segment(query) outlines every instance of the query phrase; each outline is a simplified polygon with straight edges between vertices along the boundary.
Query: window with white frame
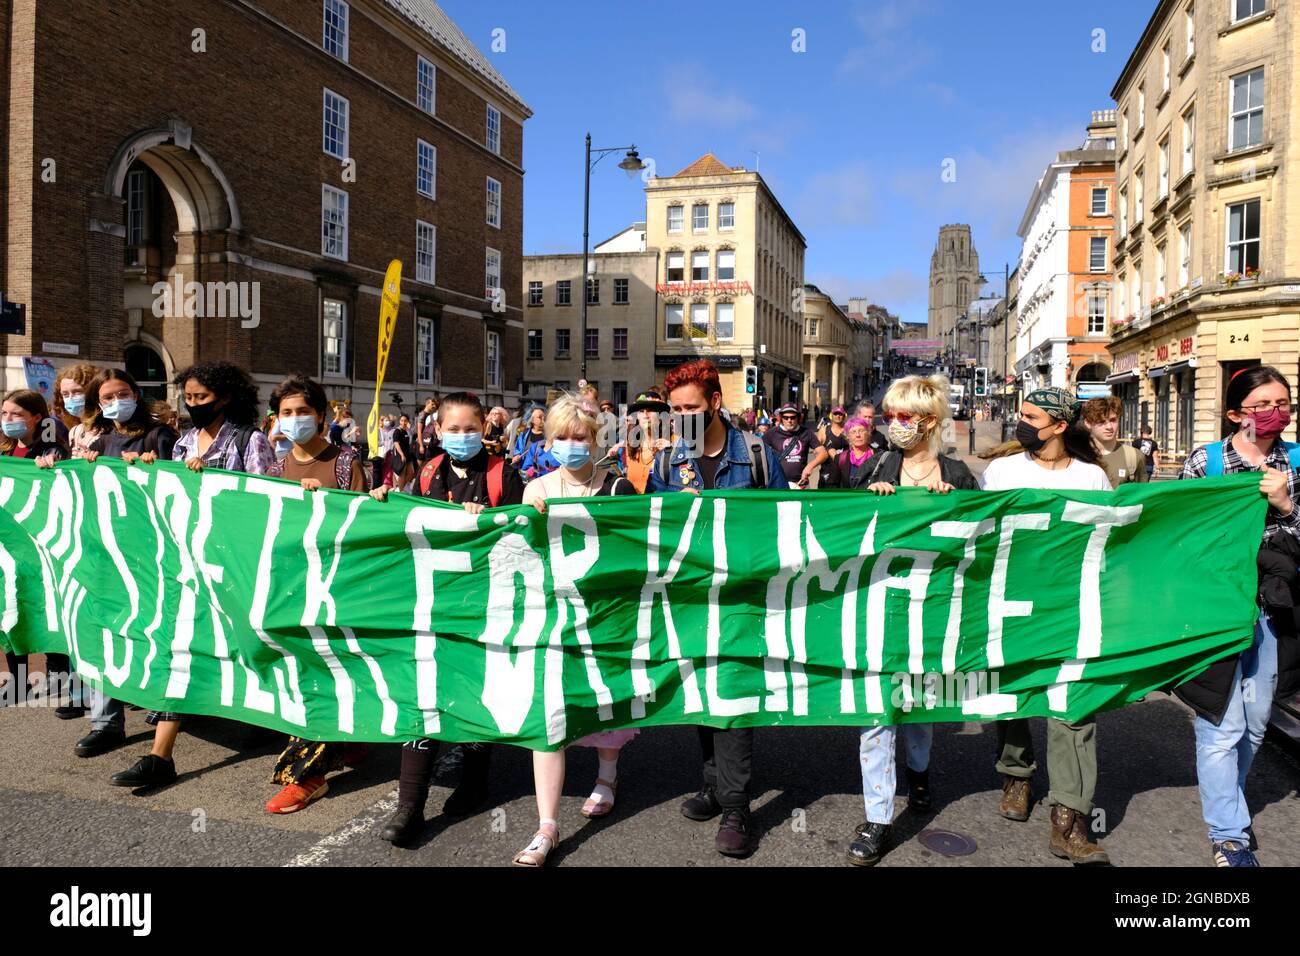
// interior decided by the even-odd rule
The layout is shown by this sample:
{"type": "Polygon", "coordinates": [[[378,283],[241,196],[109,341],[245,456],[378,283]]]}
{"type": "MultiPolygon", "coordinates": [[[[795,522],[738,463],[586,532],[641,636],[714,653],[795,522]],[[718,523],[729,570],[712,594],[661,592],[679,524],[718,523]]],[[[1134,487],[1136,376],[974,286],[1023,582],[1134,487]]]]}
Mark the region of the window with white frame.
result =
{"type": "Polygon", "coordinates": [[[491,152],[499,154],[500,150],[501,116],[500,111],[489,104],[486,109],[486,145],[491,152]]]}
{"type": "Polygon", "coordinates": [[[718,209],[718,229],[732,229],[735,225],[735,204],[729,202],[725,203],[720,203],[718,209]]]}
{"type": "Polygon", "coordinates": [[[499,388],[501,384],[501,344],[500,333],[493,331],[486,331],[486,359],[487,385],[491,388],[499,388]]]}
{"type": "Polygon", "coordinates": [[[1180,255],[1179,278],[1179,288],[1187,288],[1190,281],[1192,246],[1192,225],[1189,221],[1180,230],[1180,255]]]}
{"type": "Polygon", "coordinates": [[[416,382],[422,384],[432,383],[434,379],[434,318],[430,316],[416,316],[416,382]]]}
{"type": "Polygon", "coordinates": [[[1232,0],[1233,6],[1233,23],[1264,13],[1266,8],[1266,0],[1232,0]]]}
{"type": "Polygon", "coordinates": [[[707,282],[709,279],[709,252],[702,250],[692,252],[691,273],[691,278],[693,282],[707,282]]]}
{"type": "Polygon", "coordinates": [[[667,207],[667,231],[671,233],[680,233],[683,229],[684,206],[679,205],[672,205],[667,207]]]}
{"type": "Polygon", "coordinates": [[[348,60],[348,35],[349,5],[341,0],[324,0],[323,9],[323,47],[327,53],[345,62],[348,60]]]}
{"type": "Polygon", "coordinates": [[[707,204],[701,204],[697,203],[692,205],[692,227],[695,232],[707,231],[709,224],[709,208],[707,204]]]}
{"type": "Polygon", "coordinates": [[[1108,294],[1103,289],[1094,289],[1088,292],[1087,301],[1087,335],[1104,335],[1107,330],[1107,318],[1108,294]]]}
{"type": "Polygon", "coordinates": [[[1143,204],[1144,192],[1144,169],[1140,168],[1135,172],[1134,185],[1134,219],[1135,223],[1142,223],[1144,216],[1144,208],[1143,204]]]}
{"type": "Polygon", "coordinates": [[[586,304],[593,305],[599,304],[600,298],[600,282],[599,278],[589,276],[586,281],[586,304]]]}
{"type": "Polygon", "coordinates": [[[1167,248],[1166,244],[1161,244],[1157,246],[1157,264],[1155,297],[1164,297],[1166,293],[1167,261],[1167,248]]]}
{"type": "Polygon", "coordinates": [[[486,269],[486,290],[492,290],[486,293],[491,296],[494,291],[501,288],[501,254],[497,249],[487,248],[485,257],[486,269]]]}
{"type": "Polygon", "coordinates": [[[1169,140],[1167,136],[1158,145],[1158,169],[1159,179],[1158,184],[1159,198],[1163,199],[1168,195],[1169,185],[1169,140]]]}
{"type": "Polygon", "coordinates": [[[491,177],[486,177],[486,220],[487,224],[496,228],[501,228],[501,183],[491,177]]]}
{"type": "Polygon", "coordinates": [[[1105,216],[1109,213],[1108,200],[1109,190],[1102,186],[1101,188],[1092,188],[1091,193],[1091,214],[1094,216],[1105,216]]]}
{"type": "Polygon", "coordinates": [[[626,359],[628,356],[628,329],[625,327],[617,327],[613,329],[613,357],[616,359],[626,359]]]}
{"type": "Polygon", "coordinates": [[[323,149],[325,153],[340,159],[348,159],[349,101],[325,88],[323,94],[323,149]]]}
{"type": "Polygon", "coordinates": [[[718,302],[715,307],[715,328],[717,340],[731,340],[734,336],[734,304],[727,302],[718,302]]]}
{"type": "Polygon", "coordinates": [[[329,376],[346,376],[346,303],[335,299],[325,298],[322,302],[322,374],[329,376]]]}
{"type": "Polygon", "coordinates": [[[348,257],[348,194],[329,185],[322,184],[322,235],[321,254],[327,257],[346,261],[348,257]]]}
{"type": "Polygon", "coordinates": [[[1091,272],[1105,272],[1107,264],[1107,241],[1105,237],[1090,237],[1089,266],[1091,272]]]}
{"type": "Polygon", "coordinates": [[[728,281],[734,281],[735,277],[735,268],[736,254],[734,250],[719,250],[717,253],[717,279],[719,282],[728,281]]]}
{"type": "Polygon", "coordinates": [[[436,270],[436,227],[429,223],[417,220],[416,255],[416,280],[431,285],[435,284],[436,270]]]}
{"type": "Polygon", "coordinates": [[[1170,43],[1166,42],[1163,46],[1161,51],[1162,73],[1162,93],[1166,93],[1170,90],[1171,76],[1171,66],[1170,43]]]}
{"type": "Polygon", "coordinates": [[[666,304],[665,309],[665,338],[669,340],[678,340],[683,338],[683,327],[684,307],[680,304],[666,304]]]}
{"type": "Polygon", "coordinates": [[[537,329],[529,329],[527,335],[527,358],[534,360],[543,359],[543,330],[537,329]]]}
{"type": "Polygon", "coordinates": [[[691,333],[693,337],[705,337],[708,333],[708,303],[692,303],[690,307],[690,315],[691,333]]]}
{"type": "Polygon", "coordinates": [[[1195,54],[1195,31],[1194,4],[1189,4],[1185,10],[1184,17],[1186,41],[1185,54],[1186,59],[1190,60],[1195,54]]]}
{"type": "Polygon", "coordinates": [[[543,283],[540,281],[529,281],[528,286],[528,293],[529,297],[528,302],[529,306],[543,306],[543,283]]]}
{"type": "Polygon", "coordinates": [[[555,346],[556,350],[555,357],[558,359],[567,359],[570,355],[571,334],[569,328],[555,329],[555,346]]]}
{"type": "Polygon", "coordinates": [[[1186,175],[1194,170],[1195,132],[1195,109],[1189,109],[1184,114],[1182,118],[1182,175],[1186,175]]]}
{"type": "Polygon", "coordinates": [[[1246,148],[1260,144],[1263,140],[1264,104],[1264,68],[1254,70],[1231,78],[1231,90],[1229,146],[1230,151],[1246,148]]]}
{"type": "Polygon", "coordinates": [[[613,281],[613,304],[618,305],[625,305],[629,303],[629,280],[626,278],[615,278],[613,281]]]}
{"type": "Polygon", "coordinates": [[[436,147],[422,140],[417,140],[417,193],[431,199],[436,199],[436,176],[437,156],[436,147]]]}
{"type": "Polygon", "coordinates": [[[1260,265],[1260,201],[1256,199],[1228,206],[1228,231],[1226,257],[1227,272],[1243,275],[1249,270],[1258,270],[1260,265]]]}
{"type": "Polygon", "coordinates": [[[556,306],[567,306],[571,305],[571,280],[559,280],[556,284],[556,306]]]}
{"type": "Polygon", "coordinates": [[[434,63],[419,55],[417,69],[417,104],[420,109],[432,115],[436,110],[436,72],[434,63]]]}
{"type": "Polygon", "coordinates": [[[815,318],[808,318],[806,321],[806,326],[805,333],[808,338],[817,338],[819,330],[819,320],[815,318]]]}
{"type": "Polygon", "coordinates": [[[666,257],[666,282],[681,282],[685,280],[685,256],[683,252],[669,252],[666,257]]]}

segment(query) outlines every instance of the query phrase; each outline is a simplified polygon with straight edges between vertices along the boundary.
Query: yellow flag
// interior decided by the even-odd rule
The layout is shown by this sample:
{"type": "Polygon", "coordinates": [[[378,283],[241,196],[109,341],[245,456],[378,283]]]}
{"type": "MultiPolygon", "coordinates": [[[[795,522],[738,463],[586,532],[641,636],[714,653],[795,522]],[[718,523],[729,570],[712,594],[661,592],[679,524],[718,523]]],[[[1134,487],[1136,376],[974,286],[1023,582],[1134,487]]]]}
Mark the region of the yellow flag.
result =
{"type": "Polygon", "coordinates": [[[392,260],[386,273],[382,290],[378,329],[378,346],[376,368],[375,401],[367,421],[367,439],[371,455],[376,455],[379,447],[379,421],[382,387],[397,320],[400,303],[401,260],[392,260]]]}

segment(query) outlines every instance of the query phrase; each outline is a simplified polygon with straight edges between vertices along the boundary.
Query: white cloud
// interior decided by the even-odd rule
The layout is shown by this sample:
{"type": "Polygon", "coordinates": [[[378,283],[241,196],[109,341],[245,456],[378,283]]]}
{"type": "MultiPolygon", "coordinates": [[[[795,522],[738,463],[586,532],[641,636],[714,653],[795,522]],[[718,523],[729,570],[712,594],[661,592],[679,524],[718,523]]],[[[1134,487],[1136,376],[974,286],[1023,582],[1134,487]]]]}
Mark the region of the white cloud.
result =
{"type": "Polygon", "coordinates": [[[935,50],[926,39],[927,25],[933,29],[935,0],[873,0],[873,2],[859,2],[851,16],[862,36],[862,44],[849,50],[841,60],[836,73],[842,78],[867,73],[884,85],[895,84],[935,61],[935,50]]]}
{"type": "Polygon", "coordinates": [[[802,231],[823,226],[839,226],[862,227],[868,225],[874,217],[875,209],[874,193],[880,186],[879,180],[873,176],[866,163],[858,161],[810,174],[789,208],[796,223],[802,231]]]}
{"type": "Polygon", "coordinates": [[[737,91],[721,89],[722,83],[694,64],[674,64],[665,68],[663,82],[664,95],[670,117],[678,123],[698,123],[724,127],[735,126],[755,118],[759,110],[737,91]]]}

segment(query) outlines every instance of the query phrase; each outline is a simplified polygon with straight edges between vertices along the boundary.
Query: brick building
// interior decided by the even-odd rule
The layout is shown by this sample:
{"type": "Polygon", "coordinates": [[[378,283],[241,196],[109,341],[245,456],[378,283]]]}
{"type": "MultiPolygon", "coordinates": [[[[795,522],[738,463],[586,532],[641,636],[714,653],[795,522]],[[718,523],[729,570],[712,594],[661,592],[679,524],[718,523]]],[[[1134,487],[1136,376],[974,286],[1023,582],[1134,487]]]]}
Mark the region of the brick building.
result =
{"type": "Polygon", "coordinates": [[[0,0],[0,45],[6,66],[0,84],[7,115],[0,125],[4,208],[0,221],[0,265],[6,298],[27,305],[25,333],[0,337],[6,388],[22,384],[24,356],[126,366],[161,396],[173,371],[197,359],[226,358],[249,367],[265,393],[287,371],[306,371],[363,407],[373,400],[380,286],[390,258],[403,260],[402,305],[383,392],[410,403],[431,390],[477,389],[494,401],[515,399],[522,374],[522,132],[529,108],[432,0],[80,0],[76,3],[0,0]]]}

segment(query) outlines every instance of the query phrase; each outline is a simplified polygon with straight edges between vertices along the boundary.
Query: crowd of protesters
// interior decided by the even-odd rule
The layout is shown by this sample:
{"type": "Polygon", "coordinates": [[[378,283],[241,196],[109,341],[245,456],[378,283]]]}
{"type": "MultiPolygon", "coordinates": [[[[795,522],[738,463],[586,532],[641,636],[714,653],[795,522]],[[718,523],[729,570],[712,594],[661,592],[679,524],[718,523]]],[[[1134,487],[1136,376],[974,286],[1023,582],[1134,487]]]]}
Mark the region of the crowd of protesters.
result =
{"type": "MultiPolygon", "coordinates": [[[[893,380],[879,406],[835,407],[817,424],[788,404],[769,417],[751,410],[733,415],[725,406],[717,368],[703,359],[679,366],[621,410],[586,385],[548,405],[524,404],[514,415],[467,392],[429,397],[414,415],[384,414],[373,450],[346,401],[330,401],[322,385],[300,374],[287,377],[272,391],[268,409],[247,372],[224,361],[196,364],[174,376],[179,410],[149,399],[124,370],[75,363],[57,373],[51,404],[32,389],[9,392],[0,410],[0,455],[30,459],[41,469],[73,457],[93,462],[102,455],[148,465],[161,460],[295,480],[306,490],[346,489],[384,501],[394,494],[426,497],[462,506],[469,512],[522,504],[544,513],[549,499],[741,489],[832,489],[884,496],[908,486],[942,495],[965,490],[1059,489],[1098,491],[1152,479],[1160,455],[1148,428],[1132,446],[1119,443],[1120,403],[1112,398],[1083,403],[1059,387],[1032,391],[1021,406],[1015,441],[993,448],[981,480],[960,460],[944,453],[950,391],[944,378],[913,375],[893,380]]],[[[1300,682],[1294,603],[1300,557],[1300,447],[1280,441],[1291,415],[1291,385],[1276,369],[1255,366],[1232,378],[1225,397],[1230,434],[1191,453],[1183,466],[1183,479],[1256,470],[1268,507],[1259,565],[1271,574],[1251,649],[1215,664],[1174,691],[1195,711],[1197,779],[1214,862],[1221,866],[1258,866],[1243,786],[1265,732],[1274,695],[1294,694],[1300,682]]],[[[894,818],[896,740],[902,738],[908,812],[928,814],[934,803],[929,770],[933,724],[865,728],[858,741],[866,821],[854,831],[846,852],[850,863],[872,866],[889,849],[894,818]]],[[[423,834],[431,782],[459,769],[459,783],[441,808],[449,816],[473,815],[488,804],[493,745],[472,742],[444,748],[427,738],[402,745],[397,808],[379,834],[394,845],[409,846],[423,834]]],[[[1051,854],[1078,863],[1107,862],[1088,826],[1097,778],[1098,746],[1094,717],[1074,721],[1046,719],[1051,854]]],[[[744,856],[754,849],[750,813],[754,729],[699,727],[702,787],[680,806],[688,820],[718,820],[714,846],[723,855],[744,856]]],[[[366,746],[291,737],[275,763],[269,813],[299,812],[327,793],[329,776],[366,758],[366,746]]],[[[999,720],[996,768],[1004,780],[997,812],[1013,821],[1029,820],[1036,760],[1028,719],[999,720]]],[[[513,861],[520,866],[541,867],[561,840],[559,810],[566,765],[563,751],[532,756],[539,828],[513,861]]],[[[59,719],[89,718],[90,731],[75,744],[76,755],[92,759],[124,746],[124,704],[89,687],[59,699],[59,719]]],[[[145,719],[155,729],[150,751],[107,781],[144,792],[174,783],[182,714],[150,711],[145,719]]],[[[615,729],[574,743],[598,751],[598,775],[580,813],[592,819],[613,813],[619,789],[619,755],[639,731],[615,729]]],[[[35,678],[23,657],[8,654],[8,675],[16,685],[35,678]]],[[[50,653],[45,677],[69,676],[69,657],[50,653]]]]}

